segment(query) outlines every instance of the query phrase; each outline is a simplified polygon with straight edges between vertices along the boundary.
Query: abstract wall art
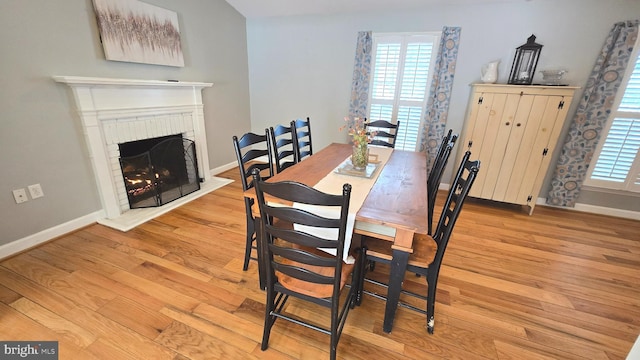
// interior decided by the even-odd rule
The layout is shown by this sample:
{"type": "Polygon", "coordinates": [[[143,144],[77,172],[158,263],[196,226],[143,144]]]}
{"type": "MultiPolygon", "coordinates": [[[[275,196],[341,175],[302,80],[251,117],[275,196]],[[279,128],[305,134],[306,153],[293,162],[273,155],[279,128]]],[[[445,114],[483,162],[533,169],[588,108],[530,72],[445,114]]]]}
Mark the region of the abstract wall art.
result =
{"type": "Polygon", "coordinates": [[[142,63],[183,67],[184,61],[181,44],[177,13],[172,11],[155,6],[136,0],[93,0],[102,43],[107,60],[142,63]]]}

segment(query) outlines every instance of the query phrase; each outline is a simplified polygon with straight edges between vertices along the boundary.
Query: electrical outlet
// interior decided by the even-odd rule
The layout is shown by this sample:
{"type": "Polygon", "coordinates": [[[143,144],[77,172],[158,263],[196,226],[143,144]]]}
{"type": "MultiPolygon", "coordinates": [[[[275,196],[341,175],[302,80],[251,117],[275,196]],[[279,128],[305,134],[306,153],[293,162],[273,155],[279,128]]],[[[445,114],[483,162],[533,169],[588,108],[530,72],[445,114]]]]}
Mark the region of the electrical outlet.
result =
{"type": "Polygon", "coordinates": [[[24,188],[19,189],[13,190],[13,195],[15,200],[17,204],[23,203],[29,200],[28,199],[26,192],[24,188]]]}
{"type": "Polygon", "coordinates": [[[36,199],[44,196],[44,194],[42,188],[40,184],[35,184],[27,186],[32,199],[36,199]]]}

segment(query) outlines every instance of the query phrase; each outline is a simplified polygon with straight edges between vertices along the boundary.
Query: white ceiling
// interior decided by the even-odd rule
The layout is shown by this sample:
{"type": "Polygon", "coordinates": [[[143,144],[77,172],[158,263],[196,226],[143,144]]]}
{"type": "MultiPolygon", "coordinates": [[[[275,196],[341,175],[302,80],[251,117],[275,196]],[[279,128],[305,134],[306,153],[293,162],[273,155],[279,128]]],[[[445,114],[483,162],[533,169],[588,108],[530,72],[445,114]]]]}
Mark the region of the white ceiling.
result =
{"type": "Polygon", "coordinates": [[[361,11],[365,9],[368,11],[389,11],[414,9],[436,4],[447,5],[457,5],[485,3],[514,3],[527,1],[531,0],[225,0],[238,11],[247,18],[251,18],[313,14],[324,14],[353,13],[361,11]]]}

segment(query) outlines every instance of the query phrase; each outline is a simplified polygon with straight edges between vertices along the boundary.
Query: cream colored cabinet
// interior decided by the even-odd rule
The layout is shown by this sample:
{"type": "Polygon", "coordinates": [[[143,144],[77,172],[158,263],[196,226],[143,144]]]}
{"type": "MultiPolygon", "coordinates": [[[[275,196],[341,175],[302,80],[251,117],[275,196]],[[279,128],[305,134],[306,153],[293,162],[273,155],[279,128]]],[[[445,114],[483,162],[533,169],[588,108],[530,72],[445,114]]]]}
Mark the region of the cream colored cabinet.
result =
{"type": "Polygon", "coordinates": [[[560,86],[524,86],[496,84],[473,84],[462,136],[459,143],[458,164],[467,148],[472,152],[471,159],[479,159],[481,163],[480,171],[469,195],[474,197],[529,206],[529,215],[533,212],[538,195],[549,166],[550,160],[564,124],[576,87],[560,86]]]}

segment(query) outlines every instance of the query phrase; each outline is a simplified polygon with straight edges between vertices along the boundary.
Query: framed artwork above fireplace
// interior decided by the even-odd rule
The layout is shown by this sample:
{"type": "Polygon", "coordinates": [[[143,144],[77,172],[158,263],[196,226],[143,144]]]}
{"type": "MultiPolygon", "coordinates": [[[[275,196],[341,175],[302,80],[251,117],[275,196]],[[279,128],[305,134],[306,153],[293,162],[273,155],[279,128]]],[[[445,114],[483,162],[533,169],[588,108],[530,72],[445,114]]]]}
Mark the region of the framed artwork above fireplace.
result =
{"type": "Polygon", "coordinates": [[[184,64],[177,13],[136,0],[93,0],[101,40],[107,61],[108,60],[183,67],[184,64]]]}

